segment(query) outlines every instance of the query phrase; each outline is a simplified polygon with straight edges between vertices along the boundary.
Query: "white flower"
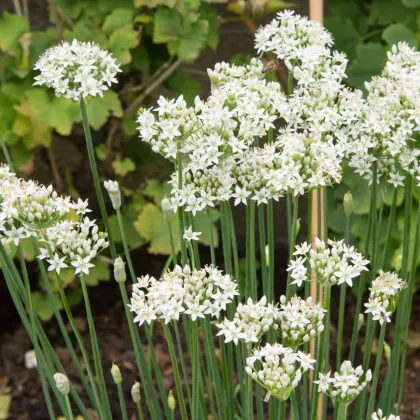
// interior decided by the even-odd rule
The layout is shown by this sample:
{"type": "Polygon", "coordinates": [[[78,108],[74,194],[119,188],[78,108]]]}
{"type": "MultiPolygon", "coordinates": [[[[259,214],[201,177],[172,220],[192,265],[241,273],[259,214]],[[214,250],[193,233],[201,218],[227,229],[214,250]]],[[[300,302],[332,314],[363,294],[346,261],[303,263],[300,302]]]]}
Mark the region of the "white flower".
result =
{"type": "Polygon", "coordinates": [[[85,275],[89,274],[89,268],[93,267],[94,265],[90,263],[90,258],[88,257],[82,258],[78,256],[76,260],[71,262],[72,266],[76,268],[75,273],[76,275],[80,273],[87,274],[85,275]]]}
{"type": "Polygon", "coordinates": [[[107,90],[111,84],[117,82],[115,77],[117,73],[121,71],[119,67],[109,53],[101,49],[93,43],[85,43],[75,40],[70,44],[66,41],[55,47],[48,49],[39,59],[34,68],[36,70],[40,70],[41,74],[35,77],[35,81],[34,85],[45,85],[48,87],[53,88],[57,96],[64,96],[77,101],[88,96],[103,95],[103,91],[107,90]]]}
{"type": "Polygon", "coordinates": [[[364,373],[361,366],[353,368],[350,361],[344,361],[340,368],[340,372],[336,372],[333,378],[330,377],[331,371],[326,374],[320,373],[318,381],[317,379],[314,383],[318,384],[318,391],[326,394],[340,403],[349,404],[354,400],[372,379],[372,374],[370,370],[367,371],[363,379],[362,377],[364,373]]]}
{"type": "Polygon", "coordinates": [[[378,409],[378,411],[373,413],[371,419],[372,420],[400,420],[400,416],[391,415],[385,416],[383,416],[383,413],[381,409],[378,409]]]}
{"type": "Polygon", "coordinates": [[[192,229],[193,227],[191,226],[187,228],[185,228],[183,236],[183,239],[187,242],[193,241],[197,241],[199,240],[199,236],[203,233],[201,232],[193,232],[192,229]]]}
{"type": "Polygon", "coordinates": [[[69,266],[64,262],[66,258],[67,257],[64,257],[60,258],[58,254],[55,254],[53,258],[54,259],[49,259],[47,260],[50,265],[48,268],[48,272],[49,271],[55,270],[58,274],[59,273],[61,268],[65,268],[69,266]]]}

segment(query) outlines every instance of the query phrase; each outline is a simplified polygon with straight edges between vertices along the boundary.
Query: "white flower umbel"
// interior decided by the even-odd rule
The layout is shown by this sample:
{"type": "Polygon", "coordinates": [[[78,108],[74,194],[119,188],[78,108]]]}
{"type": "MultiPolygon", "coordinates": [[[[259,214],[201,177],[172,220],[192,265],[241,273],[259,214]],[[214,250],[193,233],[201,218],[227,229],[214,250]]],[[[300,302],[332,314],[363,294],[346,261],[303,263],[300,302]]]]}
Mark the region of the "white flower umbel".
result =
{"type": "Polygon", "coordinates": [[[328,395],[333,399],[340,403],[347,404],[351,403],[360,393],[372,379],[372,375],[371,370],[368,370],[365,375],[361,366],[353,368],[350,361],[344,361],[341,365],[340,372],[335,372],[334,377],[331,377],[331,372],[324,374],[320,373],[318,381],[314,381],[318,386],[318,391],[328,395]]]}
{"type": "Polygon", "coordinates": [[[400,420],[400,416],[396,416],[391,414],[387,416],[384,416],[382,410],[380,409],[378,409],[378,411],[373,413],[371,419],[372,420],[400,420]]]}
{"type": "Polygon", "coordinates": [[[316,237],[315,242],[315,249],[310,249],[306,242],[301,246],[296,246],[297,251],[293,254],[298,257],[291,261],[287,271],[291,271],[291,276],[293,280],[292,284],[297,284],[299,287],[305,281],[309,280],[307,261],[309,260],[310,266],[315,270],[317,281],[327,286],[338,285],[345,283],[352,287],[352,279],[359,276],[363,271],[368,270],[366,266],[369,262],[362,254],[357,252],[353,246],[346,245],[343,240],[339,241],[328,240],[328,245],[323,241],[316,237]]]}
{"type": "Polygon", "coordinates": [[[199,240],[199,236],[203,233],[201,232],[193,232],[193,227],[191,226],[186,228],[185,228],[183,236],[184,241],[185,241],[188,243],[192,241],[197,241],[199,240]]]}
{"type": "Polygon", "coordinates": [[[173,320],[178,320],[181,314],[188,315],[194,321],[198,318],[204,318],[206,314],[217,318],[222,310],[226,310],[226,305],[232,301],[234,296],[238,295],[237,285],[230,275],[224,274],[214,266],[206,266],[200,270],[192,269],[187,265],[183,267],[177,266],[171,271],[167,271],[160,280],[147,276],[139,278],[137,283],[133,285],[133,293],[131,299],[130,309],[136,314],[134,321],[141,325],[145,322],[150,323],[154,320],[158,319],[168,323],[173,320]]]}
{"type": "Polygon", "coordinates": [[[266,401],[272,396],[282,401],[284,401],[288,399],[293,389],[297,387],[303,373],[309,369],[313,369],[314,360],[308,355],[302,352],[295,352],[290,348],[282,346],[281,344],[275,343],[274,345],[266,344],[264,347],[254,350],[252,356],[248,357],[246,363],[246,373],[251,376],[258,384],[268,391],[265,399],[266,401]]]}
{"type": "Polygon", "coordinates": [[[381,325],[385,322],[391,322],[391,316],[395,310],[398,303],[400,293],[407,285],[398,275],[392,272],[385,272],[379,269],[379,275],[372,283],[368,303],[365,303],[366,313],[371,313],[373,317],[373,320],[378,320],[381,325]]]}
{"type": "Polygon", "coordinates": [[[59,45],[49,49],[40,57],[34,68],[35,70],[39,70],[41,74],[35,77],[35,81],[34,85],[45,85],[50,88],[54,89],[56,96],[64,96],[77,101],[88,96],[103,95],[103,91],[108,90],[112,83],[117,83],[116,74],[121,71],[115,60],[108,52],[103,50],[94,43],[86,43],[73,40],[72,43],[64,42],[59,45]]]}
{"type": "Polygon", "coordinates": [[[255,303],[250,297],[245,304],[238,304],[233,320],[225,318],[222,323],[216,325],[220,330],[217,335],[223,335],[226,343],[232,341],[236,344],[240,341],[247,343],[258,343],[266,332],[272,328],[277,330],[277,321],[279,317],[279,312],[277,307],[272,304],[268,304],[265,296],[259,301],[255,303]]]}
{"type": "Polygon", "coordinates": [[[283,344],[295,349],[308,341],[324,330],[324,326],[323,321],[326,311],[320,304],[313,304],[311,296],[305,300],[297,296],[293,296],[287,303],[285,296],[281,296],[280,301],[281,302],[279,314],[279,333],[283,344]]]}

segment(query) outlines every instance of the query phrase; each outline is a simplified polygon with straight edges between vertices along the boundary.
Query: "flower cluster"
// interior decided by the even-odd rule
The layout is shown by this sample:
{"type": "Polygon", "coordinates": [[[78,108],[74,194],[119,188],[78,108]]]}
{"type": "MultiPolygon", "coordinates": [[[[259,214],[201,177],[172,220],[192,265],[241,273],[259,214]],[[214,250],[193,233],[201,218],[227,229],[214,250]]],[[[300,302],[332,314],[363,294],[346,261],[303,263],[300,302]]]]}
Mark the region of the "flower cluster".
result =
{"type": "Polygon", "coordinates": [[[320,304],[313,304],[311,296],[305,300],[297,296],[292,297],[287,303],[285,296],[281,296],[280,301],[281,302],[279,314],[279,332],[284,344],[292,348],[296,348],[308,341],[324,330],[324,326],[323,321],[326,311],[320,304]]]}
{"type": "Polygon", "coordinates": [[[302,282],[309,280],[308,275],[308,260],[311,267],[315,270],[318,282],[327,286],[338,285],[345,283],[352,287],[352,279],[359,276],[363,271],[368,270],[366,266],[369,262],[362,254],[357,252],[353,246],[345,245],[344,240],[338,241],[328,240],[328,245],[323,241],[316,237],[315,244],[315,249],[311,249],[311,246],[305,242],[301,245],[296,246],[296,251],[293,253],[298,257],[291,261],[287,271],[291,271],[292,283],[301,286],[302,282]]]}
{"type": "Polygon", "coordinates": [[[40,70],[41,74],[35,77],[35,85],[45,85],[48,87],[53,88],[57,96],[64,96],[77,101],[88,96],[103,95],[103,91],[108,90],[112,83],[117,83],[116,74],[121,71],[115,60],[108,52],[103,50],[98,46],[92,43],[86,43],[73,40],[72,44],[65,42],[55,47],[46,50],[35,65],[35,70],[40,70]]]}
{"type": "Polygon", "coordinates": [[[340,368],[340,372],[335,372],[334,377],[331,377],[331,371],[326,374],[319,373],[319,380],[313,382],[318,384],[318,391],[328,395],[333,399],[341,403],[348,404],[354,400],[372,379],[372,375],[371,370],[368,370],[365,375],[361,366],[353,368],[350,361],[344,361],[340,368]]]}
{"type": "Polygon", "coordinates": [[[368,303],[364,304],[367,309],[364,312],[372,314],[374,320],[378,320],[381,325],[385,322],[389,322],[391,321],[390,317],[396,308],[401,290],[407,287],[407,283],[401,280],[394,272],[385,272],[379,269],[379,275],[372,283],[368,303]]]}
{"type": "Polygon", "coordinates": [[[387,416],[383,416],[383,413],[381,409],[378,409],[378,411],[373,413],[371,419],[372,420],[400,420],[400,416],[391,415],[387,416]]]}
{"type": "Polygon", "coordinates": [[[268,344],[261,348],[254,350],[252,356],[248,357],[246,371],[257,383],[268,391],[268,393],[265,399],[267,401],[271,395],[280,400],[284,401],[288,399],[293,389],[297,387],[303,373],[312,368],[315,361],[308,355],[302,352],[294,352],[291,348],[285,347],[277,343],[272,345],[268,344]]]}
{"type": "Polygon", "coordinates": [[[134,321],[141,325],[145,322],[150,323],[154,320],[158,319],[168,323],[173,320],[178,320],[181,314],[189,315],[194,322],[198,318],[203,318],[207,315],[218,318],[221,311],[226,309],[226,305],[232,301],[234,296],[238,295],[237,285],[230,275],[224,274],[215,267],[211,266],[198,270],[185,265],[184,267],[177,266],[171,271],[167,271],[159,281],[152,277],[146,276],[139,278],[137,283],[133,287],[130,308],[136,315],[134,321]]]}
{"type": "Polygon", "coordinates": [[[217,326],[220,330],[217,335],[224,335],[224,339],[226,343],[232,341],[236,344],[240,341],[247,343],[257,343],[261,340],[262,336],[272,328],[277,329],[277,321],[279,317],[279,312],[277,307],[272,304],[267,304],[267,300],[265,296],[259,302],[254,302],[250,297],[245,304],[240,303],[237,307],[233,320],[231,321],[226,318],[217,326]]]}
{"type": "Polygon", "coordinates": [[[72,266],[75,270],[75,274],[88,274],[92,259],[108,246],[107,235],[101,232],[96,224],[85,215],[91,211],[88,207],[88,202],[80,199],[76,202],[71,201],[70,197],[60,197],[51,186],[46,187],[33,181],[27,181],[18,178],[10,172],[8,166],[1,166],[0,177],[0,225],[1,233],[7,242],[12,242],[17,246],[21,239],[33,236],[47,246],[40,248],[41,252],[38,259],[46,259],[49,264],[49,270],[55,270],[59,273],[61,268],[72,266]],[[75,217],[71,215],[75,212],[75,217]]]}

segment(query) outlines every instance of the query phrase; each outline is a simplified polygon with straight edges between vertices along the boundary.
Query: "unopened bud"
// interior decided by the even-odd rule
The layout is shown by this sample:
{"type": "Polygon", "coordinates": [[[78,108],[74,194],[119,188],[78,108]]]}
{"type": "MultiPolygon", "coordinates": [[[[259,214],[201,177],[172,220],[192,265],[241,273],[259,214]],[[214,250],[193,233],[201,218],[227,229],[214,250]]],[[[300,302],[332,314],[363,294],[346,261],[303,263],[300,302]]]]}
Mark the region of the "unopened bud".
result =
{"type": "Polygon", "coordinates": [[[176,401],[174,395],[173,396],[172,391],[170,391],[168,395],[168,405],[172,412],[173,411],[174,411],[176,407],[176,401]]]}
{"type": "Polygon", "coordinates": [[[133,402],[136,403],[140,402],[141,397],[140,390],[140,384],[139,382],[135,382],[131,389],[131,394],[133,402]]]}
{"type": "Polygon", "coordinates": [[[62,395],[68,395],[70,390],[70,384],[68,379],[64,374],[57,372],[53,377],[57,388],[62,395]]]}
{"type": "Polygon", "coordinates": [[[300,230],[300,225],[301,227],[300,220],[302,219],[298,218],[296,221],[296,234],[297,236],[300,230]]]}
{"type": "Polygon", "coordinates": [[[121,195],[118,182],[116,181],[109,180],[104,182],[104,185],[107,190],[111,200],[114,209],[116,210],[120,208],[121,206],[121,195]]]}
{"type": "Polygon", "coordinates": [[[111,368],[111,372],[114,383],[118,385],[121,384],[122,381],[121,372],[118,366],[119,365],[113,364],[111,368]]]}
{"type": "Polygon", "coordinates": [[[269,267],[270,263],[270,249],[268,243],[265,247],[265,258],[267,267],[269,267]]]}
{"type": "Polygon", "coordinates": [[[360,313],[358,317],[358,320],[357,331],[361,331],[360,330],[362,327],[364,323],[364,314],[362,313],[360,313]]]}
{"type": "Polygon", "coordinates": [[[354,211],[354,204],[352,194],[349,192],[347,192],[344,196],[343,204],[344,208],[344,212],[347,217],[349,217],[354,211]]]}
{"type": "Polygon", "coordinates": [[[118,257],[114,262],[114,276],[115,280],[119,283],[124,283],[126,280],[126,275],[125,264],[122,258],[118,257]]]}
{"type": "Polygon", "coordinates": [[[167,220],[171,219],[174,213],[170,203],[170,200],[165,197],[163,200],[162,199],[161,206],[164,218],[167,220]]]}
{"type": "Polygon", "coordinates": [[[392,351],[390,346],[385,342],[384,343],[384,350],[385,356],[388,362],[389,363],[391,359],[392,351]]]}

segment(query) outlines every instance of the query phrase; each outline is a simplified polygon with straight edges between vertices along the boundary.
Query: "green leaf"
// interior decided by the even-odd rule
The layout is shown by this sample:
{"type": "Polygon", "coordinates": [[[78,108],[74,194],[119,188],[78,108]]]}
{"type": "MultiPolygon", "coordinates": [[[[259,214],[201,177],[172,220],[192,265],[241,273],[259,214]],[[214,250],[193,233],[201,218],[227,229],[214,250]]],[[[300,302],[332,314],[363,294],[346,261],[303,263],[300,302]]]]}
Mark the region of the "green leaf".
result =
{"type": "MultiPolygon", "coordinates": [[[[139,234],[150,243],[148,250],[149,253],[154,254],[159,254],[170,255],[171,251],[170,240],[167,222],[164,218],[161,210],[153,204],[149,203],[144,208],[139,215],[137,220],[134,225],[139,234]]],[[[180,250],[178,222],[174,216],[170,222],[170,224],[174,240],[176,241],[175,246],[176,250],[180,250]]]]}
{"type": "Polygon", "coordinates": [[[50,125],[61,135],[66,136],[70,135],[73,126],[73,122],[80,120],[80,109],[78,103],[63,97],[54,97],[51,106],[52,112],[50,118],[50,125]]]}
{"type": "Polygon", "coordinates": [[[143,194],[153,199],[154,203],[159,207],[160,207],[162,201],[165,196],[169,197],[171,190],[171,186],[167,183],[162,183],[157,180],[151,179],[153,180],[148,180],[146,185],[143,191],[143,194]]]}
{"type": "Polygon", "coordinates": [[[336,16],[338,17],[333,17],[325,18],[324,25],[334,36],[334,48],[339,51],[345,52],[347,56],[350,61],[354,59],[356,55],[356,48],[360,40],[360,35],[354,26],[352,21],[347,18],[336,16]]]}
{"type": "Polygon", "coordinates": [[[216,9],[209,5],[203,4],[200,8],[200,19],[207,20],[208,24],[207,44],[211,49],[216,50],[219,42],[219,33],[220,23],[216,9]]]}
{"type": "Polygon", "coordinates": [[[108,48],[108,40],[105,34],[98,30],[93,30],[83,21],[79,21],[81,22],[76,23],[72,29],[64,31],[64,40],[71,42],[74,39],[84,42],[94,42],[98,44],[101,48],[106,49],[108,48]]]}
{"type": "Polygon", "coordinates": [[[104,22],[102,26],[102,31],[107,35],[111,34],[112,32],[121,27],[132,23],[134,12],[132,9],[122,8],[116,8],[106,17],[104,22]]]}
{"type": "Polygon", "coordinates": [[[0,49],[4,52],[12,55],[16,55],[20,52],[21,48],[19,42],[22,35],[29,30],[27,21],[26,21],[25,17],[12,14],[7,13],[9,12],[4,12],[2,19],[0,21],[0,49]]]}
{"type": "Polygon", "coordinates": [[[121,160],[115,160],[112,164],[112,166],[116,174],[121,176],[124,177],[127,173],[132,172],[135,170],[135,165],[133,161],[129,158],[128,157],[121,160]]]}
{"type": "Polygon", "coordinates": [[[116,92],[108,90],[103,93],[103,97],[99,97],[89,98],[86,104],[86,107],[89,123],[92,128],[97,131],[103,126],[111,115],[118,117],[122,117],[123,113],[120,100],[116,92]]]}
{"type": "Polygon", "coordinates": [[[397,23],[389,26],[384,30],[382,34],[382,38],[391,46],[399,42],[403,41],[407,42],[409,46],[413,47],[417,47],[416,34],[405,26],[405,25],[401,23],[397,23]]]}
{"type": "Polygon", "coordinates": [[[200,94],[201,84],[195,80],[194,80],[185,72],[181,70],[174,73],[171,77],[167,79],[165,85],[170,89],[177,95],[183,95],[185,100],[189,106],[193,105],[195,97],[200,94]]]}
{"type": "MultiPolygon", "coordinates": [[[[391,206],[392,204],[393,187],[389,187],[385,190],[384,197],[384,202],[387,206],[391,206]]],[[[404,199],[404,189],[398,187],[397,192],[397,198],[396,205],[399,206],[403,203],[404,199]]]]}
{"type": "Polygon", "coordinates": [[[111,34],[109,42],[111,50],[118,63],[123,65],[131,63],[132,59],[131,54],[129,50],[134,48],[138,46],[140,41],[139,33],[132,28],[132,24],[131,23],[117,29],[111,34]]]}
{"type": "Polygon", "coordinates": [[[356,57],[353,62],[349,66],[347,71],[348,79],[347,78],[348,84],[354,87],[364,89],[364,82],[370,80],[372,76],[379,74],[384,67],[387,57],[385,47],[378,43],[367,43],[365,44],[358,44],[356,51],[356,57]]]}
{"type": "MultiPolygon", "coordinates": [[[[48,296],[43,296],[40,292],[36,291],[31,294],[33,308],[35,313],[39,316],[42,321],[47,321],[51,319],[53,315],[53,308],[48,296]]],[[[60,309],[62,307],[60,299],[55,297],[57,305],[60,309]]]]}
{"type": "Polygon", "coordinates": [[[420,0],[402,0],[403,5],[404,5],[409,8],[416,8],[420,6],[420,0]]]}
{"type": "Polygon", "coordinates": [[[84,276],[85,281],[88,286],[97,286],[100,281],[108,281],[111,277],[110,268],[109,264],[104,261],[96,258],[93,264],[96,265],[89,270],[89,274],[84,276]]]}
{"type": "Polygon", "coordinates": [[[373,24],[380,25],[388,25],[392,23],[401,21],[405,19],[411,12],[411,11],[404,6],[400,1],[392,0],[373,0],[371,7],[371,12],[369,18],[369,22],[372,26],[373,24]]]}
{"type": "MultiPolygon", "coordinates": [[[[199,212],[194,216],[193,223],[193,230],[197,231],[202,233],[199,237],[199,242],[207,246],[211,246],[209,217],[207,213],[203,212],[199,212]]],[[[219,242],[219,238],[218,231],[214,223],[220,218],[219,212],[215,210],[210,210],[210,216],[212,223],[211,227],[213,236],[214,246],[218,248],[219,242]]]]}
{"type": "Polygon", "coordinates": [[[12,400],[12,399],[11,395],[0,394],[0,420],[5,420],[9,418],[9,412],[12,400]]]}
{"type": "Polygon", "coordinates": [[[158,8],[155,14],[154,23],[153,42],[158,44],[159,43],[166,43],[171,40],[177,40],[182,32],[182,19],[179,13],[165,8],[158,8]]]}
{"type": "MultiPolygon", "coordinates": [[[[354,26],[361,35],[365,34],[368,27],[368,23],[367,18],[357,3],[354,1],[347,0],[343,2],[340,1],[329,4],[329,8],[335,16],[339,16],[344,17],[351,20],[354,26]]],[[[333,33],[334,37],[337,34],[333,33]]]]}
{"type": "Polygon", "coordinates": [[[169,8],[173,8],[176,4],[177,0],[134,0],[134,3],[135,7],[139,8],[144,7],[151,8],[155,8],[158,6],[166,6],[169,8]]]}

